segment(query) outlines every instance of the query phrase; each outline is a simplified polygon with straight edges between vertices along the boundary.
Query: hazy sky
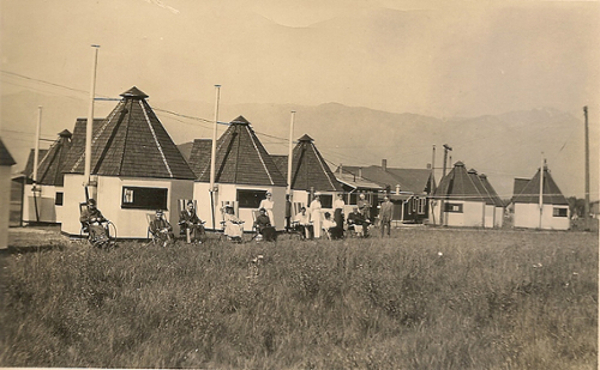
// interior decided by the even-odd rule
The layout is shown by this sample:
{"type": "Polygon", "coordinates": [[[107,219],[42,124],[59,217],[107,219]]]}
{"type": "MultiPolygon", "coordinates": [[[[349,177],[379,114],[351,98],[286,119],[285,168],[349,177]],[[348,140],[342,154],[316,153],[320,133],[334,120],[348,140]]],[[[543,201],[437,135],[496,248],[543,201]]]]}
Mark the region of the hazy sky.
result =
{"type": "MultiPolygon", "coordinates": [[[[175,0],[1,0],[1,70],[85,90],[89,90],[92,55],[90,44],[100,44],[97,90],[99,94],[115,96],[135,84],[159,101],[180,100],[213,101],[214,84],[223,84],[223,103],[288,103],[311,105],[332,102],[398,112],[410,112],[442,117],[494,114],[513,110],[551,107],[571,112],[580,110],[582,105],[598,106],[600,52],[598,47],[600,2],[537,1],[503,2],[311,0],[207,1],[175,0]]],[[[3,73],[2,94],[17,92],[24,85],[3,73]]]]}

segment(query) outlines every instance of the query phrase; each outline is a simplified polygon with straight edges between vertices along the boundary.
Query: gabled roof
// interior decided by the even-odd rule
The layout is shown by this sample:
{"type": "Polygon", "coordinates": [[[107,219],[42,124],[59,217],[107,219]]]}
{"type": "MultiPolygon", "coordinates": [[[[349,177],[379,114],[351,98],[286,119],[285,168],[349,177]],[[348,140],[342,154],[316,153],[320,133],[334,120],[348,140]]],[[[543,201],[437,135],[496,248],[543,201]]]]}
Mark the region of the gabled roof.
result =
{"type": "MultiPolygon", "coordinates": [[[[71,147],[71,141],[72,135],[68,130],[64,130],[58,134],[59,136],[52,144],[48,150],[39,150],[39,159],[37,173],[37,183],[44,185],[64,186],[64,177],[63,173],[67,157],[71,147]]],[[[28,177],[33,177],[33,164],[35,152],[32,148],[24,173],[28,177]]]]}
{"type": "MultiPolygon", "coordinates": [[[[145,99],[148,96],[135,87],[122,94],[122,99],[108,117],[99,124],[95,124],[92,145],[91,173],[95,175],[183,179],[195,179],[194,175],[188,164],[155,114],[145,99]]],[[[76,149],[73,156],[69,156],[70,160],[65,172],[72,173],[84,173],[84,160],[85,134],[82,142],[73,140],[73,145],[76,149]]]]}
{"type": "MultiPolygon", "coordinates": [[[[291,188],[298,190],[309,190],[313,189],[316,191],[335,192],[343,190],[336,178],[315,145],[311,137],[306,134],[299,139],[292,153],[292,165],[291,188]]],[[[288,156],[277,156],[275,160],[282,175],[287,179],[288,165],[287,161],[288,156]]]]}
{"type": "Polygon", "coordinates": [[[485,198],[480,192],[474,182],[472,177],[468,173],[463,162],[460,161],[455,163],[454,167],[446,176],[442,178],[439,185],[434,193],[434,197],[438,199],[469,201],[480,202],[485,202],[485,198]]]}
{"type": "Polygon", "coordinates": [[[496,207],[505,207],[504,201],[501,199],[489,181],[484,173],[478,175],[487,192],[491,197],[496,207]]]}
{"type": "MultiPolygon", "coordinates": [[[[544,167],[543,176],[543,204],[562,205],[568,205],[568,202],[554,181],[547,167],[544,167]]],[[[541,170],[539,168],[534,176],[523,188],[519,194],[515,194],[513,198],[513,203],[539,203],[541,170]]]]}
{"type": "Polygon", "coordinates": [[[393,192],[397,185],[400,185],[401,191],[409,192],[417,194],[428,192],[431,186],[430,181],[431,175],[431,171],[427,169],[404,169],[387,167],[386,171],[380,166],[371,165],[367,167],[349,166],[343,165],[343,172],[353,174],[358,180],[361,176],[363,180],[365,180],[376,183],[383,188],[389,185],[393,192]]]}
{"type": "MultiPolygon", "coordinates": [[[[286,181],[276,166],[271,157],[257,137],[250,124],[244,117],[240,116],[230,122],[229,127],[217,141],[216,146],[215,177],[215,183],[223,183],[286,187],[286,181]]],[[[207,160],[200,159],[194,166],[194,172],[198,174],[197,181],[204,182],[210,182],[210,155],[207,160]]],[[[198,151],[204,153],[206,149],[203,144],[199,144],[198,151]]]]}
{"type": "Polygon", "coordinates": [[[335,174],[338,181],[344,185],[354,189],[383,190],[383,187],[376,183],[363,179],[358,178],[354,175],[349,173],[339,173],[339,171],[335,173],[335,174]]]}
{"type": "Polygon", "coordinates": [[[0,140],[0,166],[11,166],[17,163],[15,161],[1,139],[0,140]]]}

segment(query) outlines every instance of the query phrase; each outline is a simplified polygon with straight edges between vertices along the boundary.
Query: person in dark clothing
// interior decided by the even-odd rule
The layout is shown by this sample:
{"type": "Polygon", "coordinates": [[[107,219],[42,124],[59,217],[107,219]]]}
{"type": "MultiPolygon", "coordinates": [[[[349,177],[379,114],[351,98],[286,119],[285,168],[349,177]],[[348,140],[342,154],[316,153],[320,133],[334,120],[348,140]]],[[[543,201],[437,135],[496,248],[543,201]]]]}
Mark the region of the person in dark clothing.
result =
{"type": "Polygon", "coordinates": [[[390,200],[389,196],[386,195],[383,202],[381,206],[380,213],[379,218],[380,216],[381,237],[383,237],[385,233],[387,227],[387,236],[390,236],[391,223],[393,216],[393,204],[390,200]]]}
{"type": "Polygon", "coordinates": [[[193,201],[188,201],[186,207],[180,214],[180,218],[179,222],[181,233],[182,234],[186,235],[186,239],[188,243],[196,242],[199,244],[203,243],[200,238],[205,234],[202,220],[198,217],[195,210],[193,201]]]}
{"type": "Polygon", "coordinates": [[[359,212],[358,207],[354,206],[353,211],[348,216],[348,226],[349,230],[353,230],[356,236],[360,236],[362,237],[366,236],[368,224],[362,214],[359,212]]]}
{"type": "Polygon", "coordinates": [[[83,210],[80,216],[80,221],[83,227],[84,232],[88,233],[90,242],[94,247],[104,248],[110,246],[110,240],[107,225],[108,221],[96,207],[96,201],[93,199],[89,199],[87,203],[87,208],[83,210]]]}
{"type": "Polygon", "coordinates": [[[265,241],[276,241],[276,232],[275,228],[271,224],[271,222],[269,218],[266,213],[266,211],[263,207],[259,209],[259,214],[256,218],[254,225],[257,229],[259,233],[265,241]]]}
{"type": "Polygon", "coordinates": [[[174,238],[173,229],[170,223],[164,218],[164,214],[162,210],[157,210],[155,218],[150,222],[149,229],[152,234],[156,238],[161,242],[163,246],[167,246],[167,244],[174,242],[174,238]]]}

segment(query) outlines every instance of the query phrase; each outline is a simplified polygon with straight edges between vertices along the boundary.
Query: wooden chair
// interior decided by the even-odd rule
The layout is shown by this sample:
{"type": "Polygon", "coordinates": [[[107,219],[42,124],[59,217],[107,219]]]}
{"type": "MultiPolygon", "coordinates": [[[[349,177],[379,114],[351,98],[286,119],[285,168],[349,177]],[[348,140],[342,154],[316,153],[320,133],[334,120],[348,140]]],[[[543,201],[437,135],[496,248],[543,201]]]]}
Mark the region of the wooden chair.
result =
{"type": "MultiPolygon", "coordinates": [[[[184,226],[185,222],[181,219],[181,215],[184,210],[186,210],[187,205],[189,201],[193,202],[193,209],[197,216],[197,201],[192,199],[178,199],[178,206],[180,218],[178,223],[180,231],[180,237],[184,237],[186,239],[187,243],[191,243],[191,236],[190,229],[184,226]]],[[[203,228],[206,222],[201,220],[201,224],[203,228]]]]}

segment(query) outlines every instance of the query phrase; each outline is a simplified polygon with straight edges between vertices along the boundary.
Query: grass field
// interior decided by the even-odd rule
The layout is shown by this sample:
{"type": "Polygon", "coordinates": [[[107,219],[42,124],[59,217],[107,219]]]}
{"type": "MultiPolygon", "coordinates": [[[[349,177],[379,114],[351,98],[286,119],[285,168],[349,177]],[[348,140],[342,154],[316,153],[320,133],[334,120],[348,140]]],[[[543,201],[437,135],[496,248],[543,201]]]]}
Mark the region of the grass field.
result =
{"type": "Polygon", "coordinates": [[[167,248],[139,243],[122,243],[116,250],[102,251],[61,238],[49,230],[33,234],[12,230],[12,243],[25,249],[2,255],[4,303],[1,320],[0,366],[149,368],[304,369],[595,369],[597,354],[598,264],[598,237],[597,233],[490,230],[448,230],[423,228],[394,230],[391,240],[377,238],[311,242],[284,240],[273,243],[228,244],[214,239],[199,247],[180,244],[167,248]],[[37,244],[49,248],[30,253],[24,250],[37,244]]]}

